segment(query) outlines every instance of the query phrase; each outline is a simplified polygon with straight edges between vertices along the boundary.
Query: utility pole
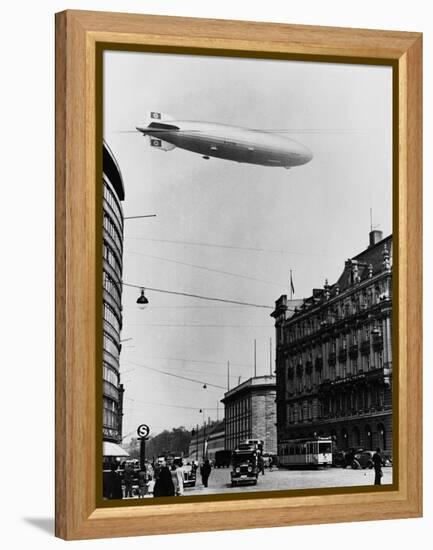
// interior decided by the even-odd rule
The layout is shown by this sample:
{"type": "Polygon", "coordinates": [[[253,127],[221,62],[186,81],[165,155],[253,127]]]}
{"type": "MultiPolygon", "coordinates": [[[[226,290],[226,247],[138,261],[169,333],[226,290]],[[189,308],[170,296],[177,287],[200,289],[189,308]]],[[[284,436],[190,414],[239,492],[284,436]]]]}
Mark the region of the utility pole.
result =
{"type": "Polygon", "coordinates": [[[196,431],[196,460],[198,463],[198,454],[199,436],[199,425],[197,422],[196,431]]]}
{"type": "Polygon", "coordinates": [[[272,374],[272,338],[269,338],[269,370],[271,376],[272,374]]]}
{"type": "Polygon", "coordinates": [[[204,462],[205,458],[206,446],[205,440],[206,442],[206,421],[204,417],[203,418],[203,446],[202,459],[204,462]]]}
{"type": "Polygon", "coordinates": [[[256,377],[256,339],[254,339],[253,351],[253,355],[254,371],[253,376],[256,377]]]}
{"type": "Polygon", "coordinates": [[[230,389],[230,361],[227,361],[227,391],[231,390],[230,389]]]}

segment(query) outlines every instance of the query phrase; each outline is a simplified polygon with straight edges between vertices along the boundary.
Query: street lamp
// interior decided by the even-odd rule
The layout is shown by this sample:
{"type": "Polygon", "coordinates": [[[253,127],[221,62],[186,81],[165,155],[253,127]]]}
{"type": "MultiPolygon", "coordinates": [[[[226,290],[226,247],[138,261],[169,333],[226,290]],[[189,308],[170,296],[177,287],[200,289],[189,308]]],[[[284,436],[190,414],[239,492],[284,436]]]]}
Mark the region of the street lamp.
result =
{"type": "Polygon", "coordinates": [[[141,291],[141,293],[139,297],[136,302],[138,305],[140,309],[144,310],[149,302],[144,293],[144,288],[142,288],[141,291]]]}

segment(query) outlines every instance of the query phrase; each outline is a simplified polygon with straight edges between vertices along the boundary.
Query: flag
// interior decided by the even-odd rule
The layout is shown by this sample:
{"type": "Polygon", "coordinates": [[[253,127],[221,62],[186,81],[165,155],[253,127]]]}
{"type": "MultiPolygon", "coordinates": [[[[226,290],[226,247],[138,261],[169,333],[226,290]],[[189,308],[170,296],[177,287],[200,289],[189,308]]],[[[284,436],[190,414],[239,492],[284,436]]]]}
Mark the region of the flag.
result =
{"type": "Polygon", "coordinates": [[[293,283],[292,273],[290,270],[290,289],[292,294],[295,294],[294,284],[293,283]]]}

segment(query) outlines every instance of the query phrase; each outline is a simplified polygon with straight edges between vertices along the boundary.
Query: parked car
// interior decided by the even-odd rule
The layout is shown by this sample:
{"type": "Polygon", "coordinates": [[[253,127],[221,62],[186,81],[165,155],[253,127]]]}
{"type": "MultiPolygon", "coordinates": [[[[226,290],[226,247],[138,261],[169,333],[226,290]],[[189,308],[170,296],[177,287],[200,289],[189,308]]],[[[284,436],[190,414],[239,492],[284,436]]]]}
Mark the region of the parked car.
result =
{"type": "Polygon", "coordinates": [[[332,466],[335,467],[341,467],[345,468],[347,467],[346,460],[346,453],[342,451],[335,451],[332,456],[332,466]]]}
{"type": "Polygon", "coordinates": [[[196,469],[193,465],[189,463],[185,465],[181,465],[181,469],[183,476],[183,481],[184,487],[195,487],[196,483],[196,469]]]}
{"type": "Polygon", "coordinates": [[[357,449],[352,448],[345,451],[334,451],[332,459],[332,465],[336,467],[340,467],[344,468],[351,467],[355,469],[359,466],[356,460],[356,455],[362,451],[362,449],[357,449]]]}
{"type": "MultiPolygon", "coordinates": [[[[372,469],[374,465],[373,460],[373,456],[375,453],[375,451],[369,450],[365,450],[360,452],[355,453],[354,459],[352,462],[351,467],[354,469],[360,468],[365,469],[372,469]]],[[[384,466],[389,466],[393,463],[390,458],[384,455],[382,455],[384,462],[384,466]]]]}

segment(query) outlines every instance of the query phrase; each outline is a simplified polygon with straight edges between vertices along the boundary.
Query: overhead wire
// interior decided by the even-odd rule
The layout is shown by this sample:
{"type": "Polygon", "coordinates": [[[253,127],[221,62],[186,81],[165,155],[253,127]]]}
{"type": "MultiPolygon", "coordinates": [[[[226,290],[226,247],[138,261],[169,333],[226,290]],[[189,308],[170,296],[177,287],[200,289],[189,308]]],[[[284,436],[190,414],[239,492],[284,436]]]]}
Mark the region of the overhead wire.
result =
{"type": "Polygon", "coordinates": [[[142,368],[162,374],[176,378],[196,383],[203,385],[206,385],[206,387],[212,387],[225,390],[226,388],[222,386],[210,383],[206,381],[191,378],[178,375],[165,371],[151,367],[147,365],[142,364],[129,360],[125,360],[125,362],[129,363],[138,367],[142,368]]]}
{"type": "Polygon", "coordinates": [[[126,397],[127,400],[141,404],[150,405],[154,405],[167,407],[183,409],[201,411],[199,410],[204,410],[208,411],[219,410],[218,408],[214,407],[202,407],[198,406],[196,407],[176,405],[163,403],[145,401],[134,399],[135,398],[126,397]]]}
{"type": "Polygon", "coordinates": [[[125,252],[128,254],[132,254],[157,260],[164,261],[176,264],[203,270],[231,276],[272,285],[279,288],[284,287],[284,283],[279,283],[245,275],[235,273],[208,267],[190,263],[163,257],[156,256],[134,251],[126,250],[125,252]]]}
{"type": "MultiPolygon", "coordinates": [[[[174,360],[172,361],[189,362],[198,363],[215,364],[226,365],[228,361],[221,361],[201,360],[197,359],[179,358],[168,357],[152,356],[147,356],[150,358],[155,359],[174,360]]],[[[230,366],[238,366],[251,368],[254,365],[245,363],[237,363],[230,361],[230,366]]]]}
{"type": "Polygon", "coordinates": [[[263,252],[283,254],[290,255],[328,257],[332,255],[327,253],[296,252],[278,249],[271,249],[256,247],[244,247],[236,245],[231,245],[212,243],[169,239],[165,239],[146,237],[125,236],[125,240],[137,240],[157,242],[195,246],[200,246],[218,248],[259,252],[263,252]]]}
{"type": "Polygon", "coordinates": [[[179,328],[268,328],[272,327],[269,325],[264,325],[255,324],[257,325],[237,324],[187,324],[149,323],[140,324],[130,323],[127,325],[130,327],[156,327],[179,328]]]}
{"type": "Polygon", "coordinates": [[[144,284],[139,285],[135,284],[127,283],[122,280],[122,285],[128,287],[139,289],[145,289],[150,291],[175,295],[195,298],[197,299],[213,301],[234,304],[260,308],[270,309],[274,310],[274,306],[265,305],[261,304],[257,304],[249,302],[244,302],[237,300],[233,300],[206,296],[195,294],[170,290],[154,288],[144,284]]]}

